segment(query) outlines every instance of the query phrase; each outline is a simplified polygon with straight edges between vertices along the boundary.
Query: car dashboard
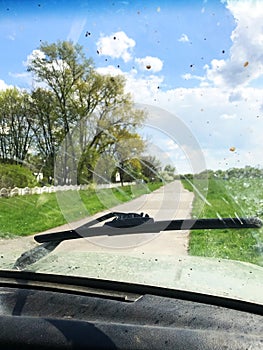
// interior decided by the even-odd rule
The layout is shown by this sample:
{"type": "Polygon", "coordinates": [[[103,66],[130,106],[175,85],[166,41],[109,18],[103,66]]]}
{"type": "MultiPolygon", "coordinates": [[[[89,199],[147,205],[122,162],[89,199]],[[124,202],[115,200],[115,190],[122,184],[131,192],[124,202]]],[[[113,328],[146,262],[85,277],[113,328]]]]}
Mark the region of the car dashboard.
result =
{"type": "Polygon", "coordinates": [[[263,349],[263,339],[262,306],[228,299],[211,297],[187,292],[174,291],[161,288],[128,284],[108,281],[51,275],[23,273],[13,271],[5,272],[0,273],[0,349],[145,349],[183,349],[188,350],[195,349],[263,349]]]}

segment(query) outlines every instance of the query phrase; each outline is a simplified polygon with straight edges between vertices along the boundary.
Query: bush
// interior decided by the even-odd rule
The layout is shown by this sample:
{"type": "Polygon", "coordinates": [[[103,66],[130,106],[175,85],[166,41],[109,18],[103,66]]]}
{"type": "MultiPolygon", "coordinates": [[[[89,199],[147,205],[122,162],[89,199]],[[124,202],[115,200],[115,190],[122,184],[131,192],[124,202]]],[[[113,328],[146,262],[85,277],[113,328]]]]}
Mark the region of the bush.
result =
{"type": "Polygon", "coordinates": [[[29,169],[19,165],[7,164],[0,164],[0,188],[8,188],[21,187],[19,188],[28,187],[33,187],[37,185],[37,182],[34,176],[29,169]]]}

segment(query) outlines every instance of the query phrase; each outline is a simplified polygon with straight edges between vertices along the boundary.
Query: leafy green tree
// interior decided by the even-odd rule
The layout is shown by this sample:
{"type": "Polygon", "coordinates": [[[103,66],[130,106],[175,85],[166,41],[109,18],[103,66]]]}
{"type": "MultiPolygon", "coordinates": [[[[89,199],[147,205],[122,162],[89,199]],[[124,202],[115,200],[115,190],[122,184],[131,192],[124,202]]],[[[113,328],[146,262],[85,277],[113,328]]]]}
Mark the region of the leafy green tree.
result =
{"type": "Polygon", "coordinates": [[[0,92],[0,159],[4,162],[24,163],[32,143],[33,136],[32,129],[32,123],[29,117],[28,119],[29,99],[29,94],[24,91],[20,91],[14,87],[0,92]]]}
{"type": "Polygon", "coordinates": [[[35,159],[38,163],[42,163],[41,170],[44,174],[45,177],[52,176],[54,167],[56,153],[64,135],[63,128],[61,121],[56,114],[56,100],[53,92],[42,88],[38,88],[31,93],[29,114],[34,135],[35,159]]]}
{"type": "Polygon", "coordinates": [[[35,91],[32,96],[34,101],[33,111],[37,111],[36,115],[40,117],[40,124],[34,128],[39,148],[44,145],[46,151],[54,163],[54,153],[63,140],[63,160],[60,156],[60,176],[62,183],[77,167],[83,181],[84,173],[87,180],[91,179],[93,173],[87,170],[93,169],[97,160],[104,152],[108,152],[121,138],[122,131],[126,130],[130,133],[134,132],[136,127],[145,119],[145,112],[135,109],[130,95],[124,92],[125,82],[123,76],[102,76],[95,71],[92,61],[84,56],[82,47],[71,42],[59,42],[51,44],[42,43],[39,49],[35,51],[28,65],[28,70],[32,72],[36,80],[45,84],[46,95],[41,90],[35,91]],[[39,109],[43,103],[44,109],[39,109]],[[45,137],[48,132],[48,138],[45,137]]]}
{"type": "MultiPolygon", "coordinates": [[[[53,107],[57,117],[58,123],[60,123],[64,138],[67,134],[66,142],[68,142],[72,152],[74,152],[73,143],[70,132],[72,126],[76,121],[76,115],[72,112],[73,108],[71,103],[74,98],[75,89],[78,82],[85,78],[85,76],[89,74],[92,68],[92,64],[91,60],[86,59],[80,45],[74,45],[70,42],[63,41],[65,42],[58,41],[57,43],[50,44],[43,42],[38,50],[35,50],[28,65],[28,71],[32,72],[36,80],[45,84],[47,88],[54,94],[54,102],[53,107]]],[[[68,153],[66,151],[64,157],[64,163],[62,167],[64,172],[68,167],[68,153]]],[[[62,173],[62,178],[65,178],[66,174],[62,173]]],[[[74,163],[74,153],[72,159],[74,163]]],[[[75,163],[72,165],[76,167],[75,163]]]]}

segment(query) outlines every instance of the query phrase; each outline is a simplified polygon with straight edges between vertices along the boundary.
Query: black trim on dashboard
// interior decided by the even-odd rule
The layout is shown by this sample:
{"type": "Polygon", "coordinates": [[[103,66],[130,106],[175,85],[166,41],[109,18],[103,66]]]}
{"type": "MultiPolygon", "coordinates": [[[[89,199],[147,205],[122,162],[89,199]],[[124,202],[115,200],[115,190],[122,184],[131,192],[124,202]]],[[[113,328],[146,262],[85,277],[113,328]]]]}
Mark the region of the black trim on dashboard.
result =
{"type": "Polygon", "coordinates": [[[101,279],[62,275],[56,274],[51,274],[37,273],[26,271],[0,270],[0,286],[7,286],[27,288],[46,290],[58,291],[62,293],[89,294],[95,295],[98,297],[108,297],[112,292],[112,297],[114,300],[114,295],[123,296],[120,298],[127,300],[125,296],[134,294],[135,295],[134,299],[138,298],[138,296],[147,294],[196,302],[206,304],[214,305],[227,308],[245,312],[249,312],[254,314],[263,315],[263,305],[231,298],[217,296],[182,290],[125,282],[114,281],[101,279]],[[92,288],[93,290],[93,294],[88,291],[84,292],[84,290],[79,287],[92,288]],[[33,283],[31,282],[38,282],[42,284],[33,283]],[[48,285],[44,286],[43,281],[48,285]]]}

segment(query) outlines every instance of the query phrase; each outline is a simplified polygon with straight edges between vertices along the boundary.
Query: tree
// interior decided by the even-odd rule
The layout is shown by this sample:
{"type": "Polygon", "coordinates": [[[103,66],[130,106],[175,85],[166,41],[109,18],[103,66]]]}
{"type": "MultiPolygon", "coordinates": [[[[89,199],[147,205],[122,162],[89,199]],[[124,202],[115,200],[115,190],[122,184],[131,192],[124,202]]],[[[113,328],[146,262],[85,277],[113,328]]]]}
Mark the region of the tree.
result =
{"type": "MultiPolygon", "coordinates": [[[[72,111],[72,104],[71,102],[74,97],[74,93],[77,82],[85,77],[90,71],[92,69],[91,60],[86,59],[83,53],[80,45],[74,45],[70,42],[63,41],[65,42],[58,41],[57,43],[50,44],[43,42],[38,50],[35,50],[28,64],[28,71],[32,72],[37,81],[45,83],[48,89],[54,93],[55,108],[54,112],[56,113],[58,121],[62,127],[64,138],[67,134],[66,140],[73,151],[71,135],[69,131],[76,120],[75,115],[72,111]]],[[[64,163],[62,169],[65,171],[68,167],[68,156],[66,151],[64,157],[64,163]]],[[[64,179],[66,174],[64,172],[61,177],[64,179]]],[[[73,164],[74,162],[74,154],[73,156],[73,164]]],[[[77,167],[74,163],[73,166],[77,167]]]]}
{"type": "Polygon", "coordinates": [[[163,172],[161,173],[164,180],[167,181],[171,181],[175,179],[176,177],[176,173],[175,175],[176,169],[176,168],[171,165],[166,165],[164,168],[163,172]]]}
{"type": "Polygon", "coordinates": [[[111,149],[111,152],[114,157],[115,161],[116,167],[120,175],[120,179],[122,186],[124,181],[133,181],[142,178],[141,169],[141,164],[139,160],[141,154],[145,148],[145,143],[137,133],[132,133],[125,129],[116,131],[116,141],[111,149]]]}
{"type": "Polygon", "coordinates": [[[176,169],[176,168],[171,165],[167,165],[164,167],[164,171],[168,173],[169,176],[174,176],[176,169]]]}
{"type": "Polygon", "coordinates": [[[119,140],[123,130],[127,130],[130,133],[134,132],[136,127],[144,120],[145,116],[144,112],[135,109],[130,95],[124,93],[125,82],[124,78],[120,76],[113,77],[100,75],[95,71],[92,61],[84,56],[82,47],[71,42],[59,42],[51,44],[42,43],[39,49],[35,51],[28,65],[28,70],[32,72],[37,80],[45,83],[46,95],[35,91],[33,97],[35,104],[34,110],[41,116],[40,121],[41,125],[35,128],[35,132],[42,133],[41,137],[37,137],[39,146],[44,145],[53,160],[51,142],[51,136],[56,145],[63,143],[63,160],[60,156],[60,164],[61,172],[59,176],[62,182],[71,173],[77,169],[83,180],[83,174],[86,174],[86,180],[90,179],[93,173],[86,170],[93,169],[97,160],[103,152],[107,152],[119,140]],[[52,134],[52,128],[48,128],[42,123],[47,120],[46,126],[55,123],[56,137],[52,134]],[[50,94],[50,104],[45,104],[44,98],[50,94]],[[48,130],[49,136],[48,145],[43,141],[48,130]],[[44,101],[45,111],[40,111],[39,107],[44,101]],[[73,128],[78,129],[72,133],[73,128]]]}
{"type": "MultiPolygon", "coordinates": [[[[107,76],[98,77],[99,83],[95,99],[92,103],[93,107],[90,114],[87,103],[93,99],[90,95],[88,99],[83,98],[83,91],[79,91],[81,98],[82,113],[80,133],[80,142],[82,153],[80,164],[81,169],[86,165],[91,169],[104,152],[112,153],[113,149],[118,155],[118,150],[121,142],[130,143],[130,139],[136,138],[139,143],[142,141],[138,134],[135,133],[136,127],[138,127],[145,117],[144,112],[134,109],[130,95],[124,93],[125,80],[120,76],[113,77],[107,76]]],[[[132,148],[130,146],[125,149],[130,152],[132,148]]],[[[95,92],[94,86],[91,91],[95,92]]]]}
{"type": "Polygon", "coordinates": [[[160,181],[161,179],[160,170],[161,172],[161,164],[159,160],[156,157],[152,156],[144,156],[141,160],[141,165],[142,169],[141,171],[143,175],[146,182],[160,181]]]}
{"type": "Polygon", "coordinates": [[[20,91],[15,88],[11,88],[4,91],[0,92],[0,151],[0,157],[3,162],[8,162],[23,163],[28,155],[29,149],[32,143],[33,136],[32,129],[32,123],[29,117],[28,111],[29,109],[29,94],[24,91],[20,91]]]}
{"type": "Polygon", "coordinates": [[[56,114],[56,100],[53,92],[42,88],[38,88],[31,93],[30,106],[30,114],[32,129],[34,134],[35,152],[44,165],[42,169],[45,177],[51,176],[54,168],[55,158],[56,153],[64,135],[63,128],[59,119],[56,114]]]}

